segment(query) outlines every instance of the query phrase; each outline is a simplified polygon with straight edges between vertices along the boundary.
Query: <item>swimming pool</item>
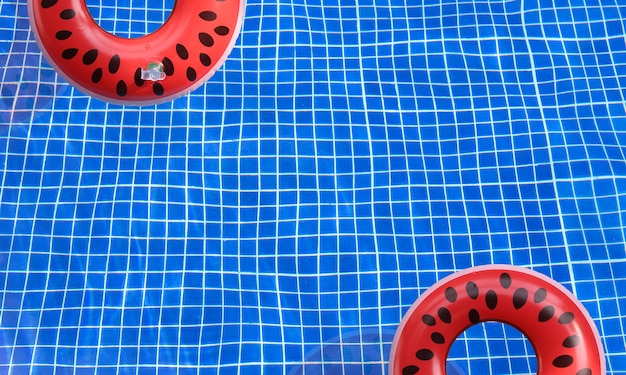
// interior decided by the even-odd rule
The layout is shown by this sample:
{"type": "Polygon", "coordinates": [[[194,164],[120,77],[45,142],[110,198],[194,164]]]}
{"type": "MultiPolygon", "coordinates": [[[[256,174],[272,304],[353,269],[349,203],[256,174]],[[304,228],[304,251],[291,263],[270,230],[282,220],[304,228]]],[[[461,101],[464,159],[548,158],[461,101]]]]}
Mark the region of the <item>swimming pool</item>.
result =
{"type": "MultiPolygon", "coordinates": [[[[92,99],[67,85],[42,58],[29,27],[25,0],[0,0],[0,337],[0,372],[241,374],[385,374],[392,337],[404,313],[420,294],[442,277],[474,265],[501,263],[530,267],[566,285],[588,309],[602,336],[609,374],[626,374],[626,263],[624,222],[626,218],[626,77],[625,6],[613,1],[574,1],[559,5],[551,1],[249,0],[242,32],[231,56],[211,80],[186,97],[151,107],[118,106],[92,99]]],[[[537,368],[532,348],[519,332],[497,323],[474,327],[457,341],[450,355],[449,374],[530,373],[537,368]]],[[[103,1],[87,3],[102,26],[123,36],[139,36],[160,26],[174,2],[103,1]]]]}

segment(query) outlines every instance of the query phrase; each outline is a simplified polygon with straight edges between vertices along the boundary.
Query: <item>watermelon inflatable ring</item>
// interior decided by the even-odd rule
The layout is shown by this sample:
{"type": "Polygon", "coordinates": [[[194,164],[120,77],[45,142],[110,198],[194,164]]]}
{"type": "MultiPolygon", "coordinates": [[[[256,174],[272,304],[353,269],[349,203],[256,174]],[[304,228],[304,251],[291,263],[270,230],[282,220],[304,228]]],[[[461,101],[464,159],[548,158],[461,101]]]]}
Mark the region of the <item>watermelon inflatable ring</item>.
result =
{"type": "Polygon", "coordinates": [[[486,321],[497,321],[511,325],[526,335],[534,348],[537,358],[538,375],[605,375],[606,371],[603,351],[598,331],[586,310],[567,289],[542,274],[519,267],[495,265],[471,268],[451,275],[441,280],[422,295],[406,313],[395,334],[390,353],[389,375],[446,374],[446,363],[449,350],[457,336],[471,326],[486,321]]]}
{"type": "Polygon", "coordinates": [[[102,29],[90,15],[85,0],[28,0],[29,17],[36,40],[45,58],[61,76],[83,92],[105,101],[120,104],[147,105],[169,101],[186,94],[206,82],[222,64],[234,46],[242,24],[245,0],[177,0],[168,19],[157,31],[139,38],[128,39],[115,36],[102,29]]]}

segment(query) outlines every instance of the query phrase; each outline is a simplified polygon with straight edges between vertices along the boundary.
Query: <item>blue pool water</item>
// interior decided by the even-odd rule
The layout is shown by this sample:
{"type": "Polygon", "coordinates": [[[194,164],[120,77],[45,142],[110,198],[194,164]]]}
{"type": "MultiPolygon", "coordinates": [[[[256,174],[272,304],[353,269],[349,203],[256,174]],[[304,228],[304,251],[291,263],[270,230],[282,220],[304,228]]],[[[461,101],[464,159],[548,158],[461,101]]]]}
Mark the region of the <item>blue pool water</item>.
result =
{"type": "MultiPolygon", "coordinates": [[[[436,0],[248,0],[242,33],[228,61],[208,83],[177,101],[146,107],[111,105],[87,96],[69,86],[42,57],[30,30],[25,0],[0,0],[0,373],[155,374],[384,374],[395,329],[413,301],[440,278],[473,265],[504,263],[532,268],[566,285],[588,309],[603,339],[608,374],[626,374],[626,107],[626,4],[620,1],[436,0]]],[[[472,328],[455,343],[449,357],[449,374],[529,374],[537,368],[530,344],[514,329],[494,322],[472,328]]],[[[89,1],[90,9],[103,27],[120,35],[135,37],[157,29],[174,2],[89,1]]]]}

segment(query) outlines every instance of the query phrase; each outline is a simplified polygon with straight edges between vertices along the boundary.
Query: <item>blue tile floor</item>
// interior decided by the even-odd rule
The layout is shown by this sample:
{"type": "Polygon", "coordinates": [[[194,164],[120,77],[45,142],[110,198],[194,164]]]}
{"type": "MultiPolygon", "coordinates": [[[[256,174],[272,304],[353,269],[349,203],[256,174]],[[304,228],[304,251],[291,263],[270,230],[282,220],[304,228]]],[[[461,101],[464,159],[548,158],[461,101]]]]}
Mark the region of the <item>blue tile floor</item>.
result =
{"type": "MultiPolygon", "coordinates": [[[[626,374],[626,107],[626,4],[620,1],[444,0],[248,0],[242,32],[230,58],[211,80],[187,96],[152,107],[110,105],[72,88],[47,64],[33,38],[25,0],[0,0],[0,373],[153,374],[385,374],[395,327],[414,300],[441,277],[474,265],[505,263],[534,268],[567,286],[587,308],[602,336],[608,375],[626,374]]],[[[449,374],[529,374],[537,369],[533,349],[519,332],[498,322],[473,327],[456,341],[449,355],[449,374]]],[[[88,0],[89,10],[104,29],[124,37],[136,37],[155,30],[166,19],[174,1],[88,0]]]]}

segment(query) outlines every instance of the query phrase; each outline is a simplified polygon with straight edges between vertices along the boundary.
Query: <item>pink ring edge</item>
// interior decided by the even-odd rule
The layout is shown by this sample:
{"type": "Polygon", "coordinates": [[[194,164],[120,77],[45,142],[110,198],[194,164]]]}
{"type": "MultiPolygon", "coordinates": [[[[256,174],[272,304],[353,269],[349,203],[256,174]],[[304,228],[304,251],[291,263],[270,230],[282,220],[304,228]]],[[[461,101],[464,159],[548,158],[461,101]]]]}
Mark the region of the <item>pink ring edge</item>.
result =
{"type": "Polygon", "coordinates": [[[33,9],[35,0],[27,0],[27,7],[29,19],[29,23],[39,49],[47,62],[49,63],[56,73],[72,86],[88,96],[98,99],[104,102],[125,106],[145,106],[156,105],[171,101],[188,94],[199,87],[205,84],[222,66],[231,53],[239,37],[243,23],[246,0],[240,0],[240,5],[237,23],[230,41],[220,58],[208,72],[189,88],[170,95],[153,100],[136,102],[113,99],[96,93],[72,80],[56,63],[51,57],[45,48],[35,24],[34,11],[33,9]]]}
{"type": "Polygon", "coordinates": [[[539,272],[526,267],[503,264],[496,264],[492,265],[484,265],[471,267],[460,271],[455,272],[439,280],[425,291],[411,306],[404,315],[394,335],[390,352],[388,367],[388,375],[394,375],[394,361],[398,343],[406,325],[421,302],[441,286],[451,280],[469,274],[476,273],[487,270],[506,271],[517,272],[537,277],[548,284],[554,286],[568,297],[577,307],[581,312],[593,332],[601,361],[601,375],[606,375],[606,367],[604,350],[598,329],[588,311],[576,297],[566,288],[562,284],[551,278],[539,272]]]}

